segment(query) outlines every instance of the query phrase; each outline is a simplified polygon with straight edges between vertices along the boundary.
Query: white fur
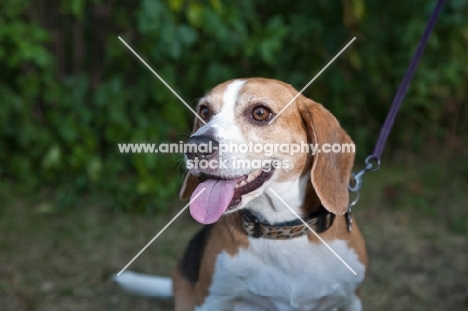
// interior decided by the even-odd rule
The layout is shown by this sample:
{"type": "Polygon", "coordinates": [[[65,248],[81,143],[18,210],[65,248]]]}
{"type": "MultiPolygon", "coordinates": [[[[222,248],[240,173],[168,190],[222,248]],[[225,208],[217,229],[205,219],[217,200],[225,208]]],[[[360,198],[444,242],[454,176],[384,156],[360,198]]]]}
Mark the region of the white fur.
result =
{"type": "Polygon", "coordinates": [[[248,208],[264,221],[271,223],[278,223],[296,219],[293,213],[271,192],[266,189],[271,188],[299,215],[303,217],[301,208],[305,198],[305,191],[307,183],[310,178],[308,172],[305,175],[290,182],[278,183],[268,181],[260,188],[253,192],[243,196],[243,201],[250,201],[248,204],[248,208]],[[249,200],[250,196],[254,196],[255,194],[256,196],[253,200],[249,200]]]}
{"type": "Polygon", "coordinates": [[[234,109],[237,102],[238,94],[245,81],[241,80],[235,80],[228,85],[222,96],[223,100],[222,108],[208,123],[197,130],[193,135],[203,135],[208,129],[216,129],[216,138],[218,138],[220,143],[226,143],[230,141],[238,143],[243,143],[242,135],[236,123],[234,113],[234,109]]]}
{"type": "Polygon", "coordinates": [[[143,296],[151,297],[168,298],[173,296],[172,287],[172,279],[168,277],[151,276],[130,271],[125,271],[119,276],[115,275],[111,278],[114,281],[127,291],[143,296]]]}
{"type": "Polygon", "coordinates": [[[360,263],[354,250],[348,247],[347,242],[339,240],[329,241],[329,245],[357,272],[357,277],[349,271],[324,245],[312,243],[305,236],[290,240],[274,240],[249,238],[250,246],[246,249],[241,248],[239,252],[233,257],[224,252],[218,255],[215,267],[215,271],[208,295],[202,305],[196,308],[197,311],[226,310],[276,310],[280,311],[341,310],[357,311],[362,309],[361,303],[354,293],[359,285],[364,280],[365,267],[360,263]]]}
{"type": "MultiPolygon", "coordinates": [[[[237,103],[239,91],[240,91],[245,82],[244,80],[235,80],[228,85],[225,90],[222,97],[223,103],[221,110],[205,125],[199,128],[193,135],[196,136],[202,135],[209,130],[214,130],[215,137],[220,144],[226,144],[230,143],[239,144],[243,144],[247,142],[243,136],[236,122],[234,110],[237,103]]],[[[236,177],[250,173],[251,170],[246,169],[242,170],[234,168],[233,162],[235,158],[239,159],[243,158],[241,153],[235,155],[227,153],[220,156],[226,161],[226,168],[222,170],[217,170],[217,174],[226,177],[236,177]]],[[[196,174],[203,170],[193,169],[192,173],[196,174]]]]}

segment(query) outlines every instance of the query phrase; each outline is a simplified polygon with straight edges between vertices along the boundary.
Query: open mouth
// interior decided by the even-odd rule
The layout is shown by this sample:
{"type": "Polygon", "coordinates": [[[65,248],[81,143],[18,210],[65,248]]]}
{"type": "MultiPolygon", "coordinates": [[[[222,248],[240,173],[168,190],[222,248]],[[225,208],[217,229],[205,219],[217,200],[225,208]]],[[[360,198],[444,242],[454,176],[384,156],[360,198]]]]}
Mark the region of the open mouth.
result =
{"type": "Polygon", "coordinates": [[[242,196],[254,191],[262,186],[272,175],[274,170],[265,171],[262,169],[257,169],[248,174],[235,178],[227,179],[218,176],[205,174],[200,175],[198,179],[200,183],[193,193],[192,198],[193,202],[190,206],[190,211],[193,218],[199,222],[205,224],[210,224],[216,222],[226,210],[235,208],[242,200],[242,196]],[[194,201],[193,198],[201,192],[199,191],[204,191],[194,201]]]}
{"type": "Polygon", "coordinates": [[[261,169],[258,169],[245,176],[245,178],[238,182],[235,187],[233,199],[231,201],[228,208],[231,209],[237,206],[241,202],[242,196],[246,194],[254,191],[261,187],[273,174],[273,168],[267,172],[261,169]]]}

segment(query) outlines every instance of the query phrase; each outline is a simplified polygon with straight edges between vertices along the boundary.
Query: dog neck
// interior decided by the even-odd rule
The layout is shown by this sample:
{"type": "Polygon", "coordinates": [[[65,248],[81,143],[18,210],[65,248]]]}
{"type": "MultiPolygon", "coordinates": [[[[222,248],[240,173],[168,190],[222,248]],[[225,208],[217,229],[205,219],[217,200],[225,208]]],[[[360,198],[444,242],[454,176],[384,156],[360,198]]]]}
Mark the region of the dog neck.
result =
{"type": "Polygon", "coordinates": [[[249,202],[247,207],[250,212],[257,217],[260,221],[272,224],[281,223],[296,220],[297,218],[288,207],[301,217],[305,217],[309,214],[316,211],[320,208],[320,202],[312,186],[309,173],[306,173],[294,181],[282,183],[278,183],[268,186],[262,195],[249,202]],[[269,188],[270,188],[281,197],[288,206],[278,199],[269,188]]]}

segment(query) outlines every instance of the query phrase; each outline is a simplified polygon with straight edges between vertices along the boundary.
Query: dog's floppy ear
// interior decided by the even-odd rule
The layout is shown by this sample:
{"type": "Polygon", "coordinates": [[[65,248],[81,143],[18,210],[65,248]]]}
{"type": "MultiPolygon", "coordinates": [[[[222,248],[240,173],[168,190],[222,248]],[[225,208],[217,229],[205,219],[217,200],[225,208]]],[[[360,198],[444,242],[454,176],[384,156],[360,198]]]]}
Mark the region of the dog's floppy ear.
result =
{"type": "MultiPolygon", "coordinates": [[[[189,172],[187,172],[183,181],[179,195],[180,200],[185,200],[190,198],[194,190],[195,190],[199,183],[196,177],[194,176],[189,172]]],[[[192,134],[196,132],[202,125],[201,121],[196,117],[195,116],[194,126],[192,132],[192,134]]]]}
{"type": "Polygon", "coordinates": [[[298,108],[305,126],[309,139],[312,143],[317,144],[317,151],[314,156],[311,171],[311,182],[323,206],[329,211],[340,216],[347,211],[349,200],[348,186],[354,161],[354,145],[351,153],[349,150],[341,150],[341,152],[335,153],[331,151],[327,153],[323,151],[324,144],[328,144],[326,150],[331,149],[332,144],[339,144],[341,147],[344,144],[353,144],[352,140],[340,125],[337,119],[326,109],[321,105],[301,95],[298,101],[298,108]]]}

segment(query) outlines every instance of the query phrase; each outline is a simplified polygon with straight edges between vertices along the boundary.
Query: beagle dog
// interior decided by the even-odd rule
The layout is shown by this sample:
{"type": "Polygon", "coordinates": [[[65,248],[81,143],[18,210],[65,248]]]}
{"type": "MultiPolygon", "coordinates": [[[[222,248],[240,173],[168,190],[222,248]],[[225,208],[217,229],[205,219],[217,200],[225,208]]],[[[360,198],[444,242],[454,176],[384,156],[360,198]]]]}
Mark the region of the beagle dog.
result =
{"type": "Polygon", "coordinates": [[[351,144],[351,140],[334,116],[321,105],[301,95],[270,124],[268,123],[299,93],[291,86],[276,80],[253,78],[227,81],[214,88],[199,101],[197,111],[207,124],[196,119],[192,136],[187,143],[218,145],[218,151],[186,153],[186,160],[225,161],[224,165],[193,167],[187,174],[180,195],[182,199],[193,197],[199,190],[206,189],[191,203],[190,210],[193,218],[206,225],[191,241],[173,276],[176,311],[197,310],[362,310],[357,291],[364,278],[367,259],[364,241],[354,221],[354,229],[349,233],[345,215],[348,204],[348,185],[354,160],[354,153],[317,152],[313,157],[309,152],[288,153],[280,152],[268,156],[259,152],[226,152],[219,156],[220,145],[259,143],[299,145],[305,142],[318,144],[351,144]],[[288,168],[253,169],[236,165],[236,160],[255,160],[267,163],[272,160],[290,164],[288,168]],[[321,237],[355,271],[355,275],[335,257],[325,245],[289,210],[288,206],[316,229],[321,237]]]}
{"type": "Polygon", "coordinates": [[[185,161],[192,164],[198,161],[219,165],[191,165],[183,184],[180,195],[182,199],[192,198],[190,212],[194,219],[205,225],[190,242],[173,275],[173,290],[176,311],[270,310],[345,310],[350,311],[363,310],[358,290],[365,277],[367,261],[365,243],[355,221],[346,218],[349,201],[348,185],[354,160],[354,152],[325,152],[320,146],[339,144],[353,144],[350,138],[333,115],[321,105],[302,95],[290,85],[276,80],[259,78],[230,80],[215,87],[199,100],[197,111],[206,124],[195,118],[193,133],[186,144],[212,146],[210,150],[185,152],[185,161]],[[257,152],[251,148],[239,149],[253,143],[261,146],[313,144],[318,147],[314,155],[310,150],[297,152],[257,152]],[[257,166],[239,165],[239,160],[243,163],[257,161],[257,166]],[[236,143],[240,148],[222,148],[236,143]],[[347,230],[350,220],[353,224],[352,230],[347,230]],[[279,113],[293,99],[291,105],[279,113]]]}

